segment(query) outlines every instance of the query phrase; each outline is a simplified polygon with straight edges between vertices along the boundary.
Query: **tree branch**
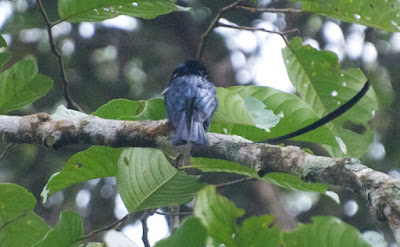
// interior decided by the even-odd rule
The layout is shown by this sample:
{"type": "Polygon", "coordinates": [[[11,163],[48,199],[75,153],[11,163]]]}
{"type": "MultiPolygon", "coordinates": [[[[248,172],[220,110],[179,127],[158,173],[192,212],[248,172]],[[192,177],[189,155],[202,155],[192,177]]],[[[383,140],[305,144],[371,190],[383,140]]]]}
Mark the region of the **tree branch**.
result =
{"type": "Polygon", "coordinates": [[[76,241],[77,242],[87,239],[88,239],[97,234],[101,232],[119,228],[123,223],[129,219],[131,215],[129,214],[128,214],[124,216],[124,217],[108,226],[103,228],[94,230],[92,231],[88,234],[83,236],[76,241]]]}
{"type": "Polygon", "coordinates": [[[64,93],[64,97],[67,103],[67,108],[76,110],[82,112],[84,111],[81,108],[78,104],[74,102],[70,94],[69,87],[69,83],[66,74],[64,65],[61,54],[57,49],[55,43],[51,28],[54,26],[50,21],[46,13],[43,5],[41,1],[42,0],[36,0],[40,12],[46,24],[48,33],[50,46],[51,50],[55,55],[58,61],[60,71],[63,84],[64,93]]]}
{"type": "Polygon", "coordinates": [[[243,6],[240,5],[235,7],[237,9],[243,10],[255,13],[303,13],[303,11],[301,10],[289,8],[278,9],[274,8],[258,8],[243,6]]]}
{"type": "Polygon", "coordinates": [[[219,22],[217,24],[218,27],[223,27],[240,30],[255,31],[260,31],[269,33],[274,34],[280,35],[288,47],[289,46],[290,46],[288,41],[285,36],[287,33],[298,32],[300,31],[297,28],[288,30],[281,32],[268,30],[263,28],[258,28],[243,26],[239,26],[227,24],[219,22]]]}
{"type": "Polygon", "coordinates": [[[219,189],[229,186],[237,184],[256,180],[255,178],[248,177],[244,177],[246,178],[243,178],[227,182],[215,185],[217,189],[219,189]]]}
{"type": "Polygon", "coordinates": [[[234,9],[243,10],[255,13],[261,13],[265,12],[276,13],[301,13],[304,11],[288,8],[283,9],[267,8],[257,8],[240,5],[242,3],[246,0],[237,0],[231,4],[224,7],[219,10],[217,14],[211,22],[205,32],[200,36],[200,40],[198,49],[197,54],[197,60],[202,60],[204,49],[208,38],[211,32],[215,27],[220,26],[238,29],[244,30],[257,31],[262,31],[281,35],[285,42],[288,43],[284,36],[287,33],[295,31],[299,31],[296,29],[283,32],[275,32],[260,28],[255,28],[239,26],[233,26],[225,24],[219,23],[219,21],[225,13],[229,11],[234,9]]]}
{"type": "Polygon", "coordinates": [[[232,9],[233,9],[242,2],[244,1],[242,0],[238,0],[233,3],[224,7],[218,11],[217,15],[214,18],[211,22],[207,29],[200,37],[200,41],[197,53],[197,60],[202,60],[204,49],[206,43],[209,35],[213,29],[217,26],[219,20],[223,15],[226,12],[232,9]]]}
{"type": "MultiPolygon", "coordinates": [[[[336,158],[316,156],[308,153],[297,147],[291,146],[283,147],[260,143],[254,143],[241,137],[212,133],[207,133],[211,146],[203,147],[194,145],[191,152],[192,157],[202,157],[220,159],[235,162],[259,171],[275,171],[287,173],[302,177],[305,181],[321,182],[344,187],[356,192],[366,199],[371,210],[379,220],[388,221],[389,225],[394,233],[398,243],[400,243],[400,182],[386,174],[369,168],[361,163],[358,159],[350,158],[336,158]]],[[[53,120],[46,112],[27,116],[0,116],[0,138],[6,142],[38,144],[54,148],[59,148],[66,145],[80,144],[99,145],[114,147],[152,147],[171,150],[178,147],[172,146],[170,132],[172,128],[166,120],[152,121],[132,121],[108,120],[93,116],[88,116],[71,120],[53,120]]]]}
{"type": "Polygon", "coordinates": [[[146,212],[145,212],[143,216],[142,216],[140,220],[142,224],[142,240],[145,247],[150,247],[150,245],[148,237],[148,230],[147,220],[150,215],[146,212]]]}

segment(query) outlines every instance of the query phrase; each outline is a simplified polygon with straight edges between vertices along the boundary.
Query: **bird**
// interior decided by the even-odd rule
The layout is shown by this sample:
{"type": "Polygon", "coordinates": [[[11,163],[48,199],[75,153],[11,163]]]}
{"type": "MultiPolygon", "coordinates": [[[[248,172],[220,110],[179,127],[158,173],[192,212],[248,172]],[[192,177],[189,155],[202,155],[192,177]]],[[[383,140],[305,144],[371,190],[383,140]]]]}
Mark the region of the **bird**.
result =
{"type": "Polygon", "coordinates": [[[213,115],[218,106],[218,102],[216,94],[216,87],[211,81],[208,72],[201,62],[194,60],[187,60],[180,64],[173,72],[168,87],[163,91],[164,101],[168,120],[177,128],[173,136],[172,143],[176,146],[183,145],[189,142],[204,146],[209,146],[209,142],[206,135],[205,130],[209,129],[213,115]]]}

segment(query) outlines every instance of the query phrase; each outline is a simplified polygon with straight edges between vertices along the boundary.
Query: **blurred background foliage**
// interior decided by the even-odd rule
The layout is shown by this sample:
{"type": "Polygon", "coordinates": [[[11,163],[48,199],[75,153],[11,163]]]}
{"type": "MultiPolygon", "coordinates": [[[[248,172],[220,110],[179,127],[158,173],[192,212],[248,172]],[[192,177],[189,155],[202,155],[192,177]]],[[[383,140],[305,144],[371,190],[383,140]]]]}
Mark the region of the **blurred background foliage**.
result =
{"type": "MultiPolygon", "coordinates": [[[[200,36],[219,9],[233,1],[230,0],[180,0],[178,5],[193,7],[192,12],[175,12],[149,20],[121,16],[115,19],[96,23],[61,23],[53,28],[57,46],[62,51],[73,99],[89,114],[102,105],[115,98],[142,99],[161,97],[161,93],[168,84],[173,69],[183,60],[195,58],[200,36]]],[[[367,154],[362,158],[363,162],[374,169],[385,172],[399,179],[400,146],[400,106],[399,101],[400,87],[400,33],[391,33],[339,21],[335,19],[307,13],[282,14],[270,13],[258,14],[236,10],[226,14],[224,18],[239,25],[261,27],[277,31],[298,28],[299,32],[288,35],[289,40],[296,35],[301,36],[304,42],[318,48],[336,52],[343,68],[362,67],[378,94],[381,108],[370,123],[376,131],[375,140],[367,154]]],[[[333,188],[339,194],[341,201],[340,206],[329,198],[310,193],[287,191],[259,182],[251,182],[224,188],[222,192],[240,207],[245,208],[248,216],[272,213],[276,215],[283,229],[291,229],[297,221],[308,221],[311,215],[329,215],[336,216],[357,227],[360,231],[373,230],[383,233],[390,243],[393,239],[387,225],[378,221],[369,212],[365,200],[345,189],[333,188]]],[[[288,81],[286,73],[282,70],[280,52],[283,42],[278,35],[273,35],[217,28],[209,38],[204,55],[204,62],[215,85],[224,87],[255,84],[271,86],[289,91],[293,90],[288,81]]],[[[50,50],[45,25],[34,0],[0,1],[0,33],[6,40],[13,56],[8,66],[27,56],[33,56],[38,63],[40,73],[50,76],[56,84],[49,94],[28,107],[11,113],[15,115],[31,114],[42,111],[52,113],[58,105],[64,104],[60,73],[56,59],[50,50]]],[[[76,210],[83,216],[86,230],[101,228],[124,216],[124,210],[116,190],[114,177],[90,181],[57,193],[45,204],[38,203],[36,212],[53,226],[58,219],[60,210],[76,210]]],[[[50,176],[61,168],[72,155],[88,147],[84,146],[65,147],[56,151],[33,145],[14,145],[0,162],[0,182],[11,182],[24,186],[40,200],[40,193],[50,176]]],[[[286,8],[301,8],[297,2],[264,0],[259,2],[263,7],[286,8]]],[[[42,0],[51,21],[58,20],[57,1],[42,0]]],[[[207,174],[202,178],[211,183],[219,183],[233,179],[236,175],[207,174]]],[[[318,146],[293,143],[311,148],[316,154],[326,155],[318,146]]],[[[0,150],[4,150],[6,145],[0,142],[0,150]]]]}

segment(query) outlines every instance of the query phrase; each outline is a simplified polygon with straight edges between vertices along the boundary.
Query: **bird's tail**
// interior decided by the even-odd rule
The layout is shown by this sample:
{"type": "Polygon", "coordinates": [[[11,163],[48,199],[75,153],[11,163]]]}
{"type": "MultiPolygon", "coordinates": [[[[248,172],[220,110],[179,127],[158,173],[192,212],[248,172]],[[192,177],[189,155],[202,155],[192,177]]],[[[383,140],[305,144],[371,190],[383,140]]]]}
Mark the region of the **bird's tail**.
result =
{"type": "Polygon", "coordinates": [[[203,123],[195,121],[191,115],[188,119],[185,112],[182,112],[180,118],[178,125],[177,124],[175,135],[173,139],[173,144],[176,145],[182,145],[187,143],[188,142],[192,142],[203,146],[207,146],[209,144],[206,135],[203,125],[203,123]]]}

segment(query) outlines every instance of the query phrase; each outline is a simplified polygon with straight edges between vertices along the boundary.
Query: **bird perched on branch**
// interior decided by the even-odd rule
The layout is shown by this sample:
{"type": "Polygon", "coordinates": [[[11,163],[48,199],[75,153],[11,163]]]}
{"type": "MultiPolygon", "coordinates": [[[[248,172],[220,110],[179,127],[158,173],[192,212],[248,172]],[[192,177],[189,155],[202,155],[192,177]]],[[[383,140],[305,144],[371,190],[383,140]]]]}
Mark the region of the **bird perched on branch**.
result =
{"type": "Polygon", "coordinates": [[[175,69],[170,80],[169,86],[163,92],[167,115],[170,122],[177,128],[173,140],[173,145],[182,145],[191,142],[205,146],[209,145],[205,131],[209,128],[212,117],[218,105],[216,94],[216,88],[209,78],[207,70],[200,62],[194,60],[190,60],[182,63],[175,69]]]}

